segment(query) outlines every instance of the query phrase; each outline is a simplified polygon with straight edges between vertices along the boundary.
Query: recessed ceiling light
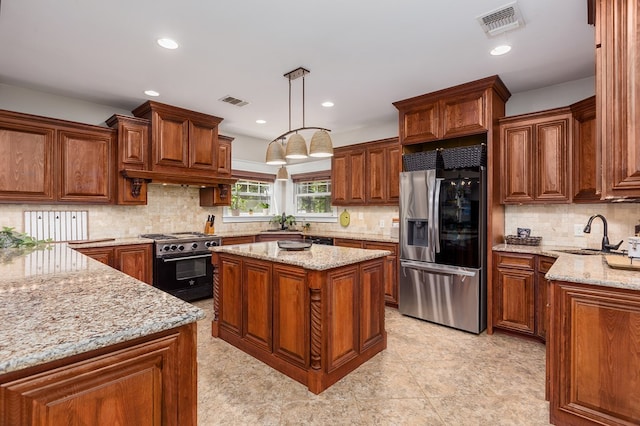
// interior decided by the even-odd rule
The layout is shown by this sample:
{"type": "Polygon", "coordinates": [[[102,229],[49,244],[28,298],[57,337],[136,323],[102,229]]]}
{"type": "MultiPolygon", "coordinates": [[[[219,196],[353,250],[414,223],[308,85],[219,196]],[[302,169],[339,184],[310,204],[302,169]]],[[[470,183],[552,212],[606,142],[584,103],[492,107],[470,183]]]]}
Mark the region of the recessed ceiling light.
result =
{"type": "Polygon", "coordinates": [[[321,104],[324,107],[333,107],[334,105],[334,103],[330,101],[326,101],[321,104]]]}
{"type": "Polygon", "coordinates": [[[266,122],[266,120],[260,119],[256,120],[256,123],[259,124],[265,124],[266,122]]]}
{"type": "Polygon", "coordinates": [[[491,50],[490,53],[491,55],[496,56],[502,55],[507,53],[511,50],[511,46],[507,45],[500,45],[491,50]]]}
{"type": "Polygon", "coordinates": [[[146,90],[144,91],[145,95],[149,96],[156,97],[160,95],[159,92],[152,90],[146,90]]]}
{"type": "Polygon", "coordinates": [[[162,47],[168,49],[177,49],[179,44],[175,41],[171,39],[167,38],[161,38],[157,40],[157,43],[162,47]]]}

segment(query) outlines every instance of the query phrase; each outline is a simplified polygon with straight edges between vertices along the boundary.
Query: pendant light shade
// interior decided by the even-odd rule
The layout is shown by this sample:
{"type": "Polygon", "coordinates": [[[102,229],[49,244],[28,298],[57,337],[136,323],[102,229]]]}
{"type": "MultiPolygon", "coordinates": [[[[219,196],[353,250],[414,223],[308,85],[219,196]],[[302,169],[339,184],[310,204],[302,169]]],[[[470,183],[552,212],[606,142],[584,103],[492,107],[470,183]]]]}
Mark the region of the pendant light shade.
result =
{"type": "Polygon", "coordinates": [[[318,130],[313,136],[310,142],[309,156],[314,157],[329,157],[333,156],[333,148],[331,139],[327,131],[323,130],[318,130]]]}
{"type": "Polygon", "coordinates": [[[268,146],[266,157],[266,164],[275,165],[281,165],[286,164],[285,155],[285,151],[282,145],[278,141],[274,140],[268,146]]]}
{"type": "Polygon", "coordinates": [[[285,166],[281,166],[277,173],[276,178],[276,180],[288,180],[289,177],[288,172],[285,166]]]}
{"type": "Polygon", "coordinates": [[[286,145],[286,151],[285,158],[290,159],[304,159],[308,157],[306,143],[304,139],[300,134],[294,133],[289,139],[286,145]]]}

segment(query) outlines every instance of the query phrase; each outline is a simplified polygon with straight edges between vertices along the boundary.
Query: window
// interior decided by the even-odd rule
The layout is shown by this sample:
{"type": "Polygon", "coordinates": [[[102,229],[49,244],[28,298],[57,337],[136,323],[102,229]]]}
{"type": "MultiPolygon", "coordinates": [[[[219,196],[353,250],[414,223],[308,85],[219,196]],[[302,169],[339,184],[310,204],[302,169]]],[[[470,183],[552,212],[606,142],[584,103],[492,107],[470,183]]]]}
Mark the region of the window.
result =
{"type": "Polygon", "coordinates": [[[292,180],[294,183],[294,192],[295,216],[335,216],[335,209],[331,204],[331,181],[329,171],[318,172],[293,175],[292,180]]]}
{"type": "Polygon", "coordinates": [[[271,202],[272,184],[266,182],[246,180],[238,180],[234,186],[232,186],[231,210],[238,210],[240,214],[263,214],[263,210],[269,208],[271,202]]]}

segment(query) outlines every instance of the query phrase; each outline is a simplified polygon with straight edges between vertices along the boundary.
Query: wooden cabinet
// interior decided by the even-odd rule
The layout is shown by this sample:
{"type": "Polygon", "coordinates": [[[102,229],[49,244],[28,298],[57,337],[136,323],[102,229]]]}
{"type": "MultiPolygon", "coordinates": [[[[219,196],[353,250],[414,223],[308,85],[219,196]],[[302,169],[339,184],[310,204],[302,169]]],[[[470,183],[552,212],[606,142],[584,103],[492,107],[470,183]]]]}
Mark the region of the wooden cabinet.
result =
{"type": "Polygon", "coordinates": [[[633,0],[596,0],[596,114],[599,126],[598,131],[602,147],[602,195],[604,199],[633,198],[640,198],[640,146],[638,139],[640,132],[640,109],[637,102],[640,97],[640,68],[638,64],[640,60],[640,2],[633,0]]]}
{"type": "Polygon", "coordinates": [[[511,95],[497,75],[483,79],[393,103],[399,112],[399,140],[402,145],[414,144],[473,135],[489,131],[493,125],[493,93],[497,94],[504,104],[511,95]]]}
{"type": "Polygon", "coordinates": [[[570,108],[560,108],[552,110],[500,119],[501,201],[506,204],[539,203],[567,203],[571,201],[570,184],[571,155],[572,119],[570,108]]]}
{"type": "Polygon", "coordinates": [[[42,365],[0,376],[0,425],[41,425],[52,426],[76,424],[89,425],[118,424],[155,425],[197,425],[196,356],[196,324],[192,323],[164,332],[42,365]]]}
{"type": "Polygon", "coordinates": [[[241,244],[254,243],[255,241],[255,236],[253,235],[249,235],[247,236],[225,237],[222,238],[222,245],[228,245],[241,244]]]}
{"type": "Polygon", "coordinates": [[[115,177],[114,172],[115,150],[115,132],[110,129],[0,110],[0,202],[78,203],[95,203],[104,204],[113,202],[115,177]]]}
{"type": "MultiPolygon", "coordinates": [[[[220,118],[152,101],[148,101],[132,111],[134,116],[149,119],[151,123],[151,147],[150,170],[158,172],[179,173],[188,170],[191,174],[204,176],[218,173],[219,166],[218,155],[219,146],[218,137],[218,126],[222,119],[220,118]]],[[[225,159],[220,161],[224,168],[227,160],[225,151],[225,159]]]]}
{"type": "Polygon", "coordinates": [[[385,258],[385,274],[384,285],[385,305],[398,308],[398,275],[399,267],[398,244],[394,243],[366,241],[342,238],[334,238],[334,245],[345,247],[370,249],[375,250],[387,250],[393,253],[385,258]]]}
{"type": "Polygon", "coordinates": [[[298,266],[264,261],[229,253],[214,252],[212,262],[219,267],[218,279],[214,281],[214,311],[211,334],[228,342],[308,387],[312,393],[320,393],[386,347],[386,334],[384,324],[384,304],[382,288],[385,273],[383,259],[375,259],[325,270],[311,270],[298,266]]]}
{"type": "Polygon", "coordinates": [[[255,237],[256,242],[280,241],[285,240],[295,240],[295,241],[304,239],[302,233],[291,232],[287,233],[286,230],[284,233],[274,232],[267,232],[261,233],[255,237]]]}
{"type": "Polygon", "coordinates": [[[141,281],[152,284],[153,276],[153,269],[152,265],[153,259],[152,244],[134,244],[130,245],[123,245],[103,247],[87,248],[78,248],[77,251],[116,269],[141,281]]]}
{"type": "Polygon", "coordinates": [[[625,425],[640,424],[640,382],[637,375],[640,370],[640,295],[638,291],[554,281],[551,284],[551,308],[549,350],[548,363],[551,377],[550,386],[550,422],[559,425],[625,425]]]}
{"type": "Polygon", "coordinates": [[[334,155],[332,159],[332,205],[397,205],[399,200],[399,175],[401,168],[401,148],[397,142],[397,138],[388,139],[347,146],[334,149],[334,155]]]}
{"type": "Polygon", "coordinates": [[[570,106],[573,117],[573,139],[571,144],[573,153],[572,170],[572,203],[588,203],[599,202],[601,198],[601,153],[600,140],[597,136],[596,115],[596,97],[592,96],[570,106]]]}
{"type": "Polygon", "coordinates": [[[218,176],[225,176],[230,177],[232,172],[231,149],[231,144],[234,138],[226,136],[220,135],[218,137],[217,169],[218,176]]]}
{"type": "Polygon", "coordinates": [[[149,166],[149,129],[150,125],[149,120],[119,115],[115,115],[106,120],[107,125],[117,129],[117,153],[116,168],[118,172],[116,178],[117,182],[116,189],[117,205],[147,205],[147,182],[143,179],[134,180],[125,178],[119,171],[124,169],[137,170],[147,170],[149,166]]]}
{"type": "Polygon", "coordinates": [[[492,306],[492,327],[511,331],[545,340],[546,336],[547,299],[545,274],[554,262],[554,258],[518,253],[494,252],[492,293],[493,297],[492,306]]]}
{"type": "Polygon", "coordinates": [[[365,190],[365,150],[360,148],[356,149],[350,147],[334,149],[334,155],[331,160],[332,164],[332,205],[364,205],[366,199],[365,190]]]}

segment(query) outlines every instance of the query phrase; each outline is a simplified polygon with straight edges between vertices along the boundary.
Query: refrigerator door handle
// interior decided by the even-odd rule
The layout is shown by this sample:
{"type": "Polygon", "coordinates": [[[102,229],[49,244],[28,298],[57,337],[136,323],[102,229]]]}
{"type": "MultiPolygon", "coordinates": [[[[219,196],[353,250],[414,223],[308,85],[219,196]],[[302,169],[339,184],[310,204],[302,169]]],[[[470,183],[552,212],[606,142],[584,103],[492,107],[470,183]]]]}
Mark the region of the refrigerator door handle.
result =
{"type": "Polygon", "coordinates": [[[476,271],[458,267],[446,265],[428,263],[422,262],[406,261],[402,260],[401,263],[401,267],[420,270],[427,272],[437,273],[444,274],[453,275],[457,275],[465,277],[472,277],[476,276],[476,271]]]}
{"type": "Polygon", "coordinates": [[[439,229],[440,215],[439,211],[440,197],[440,191],[442,179],[435,179],[435,183],[433,217],[431,222],[433,229],[433,239],[435,247],[435,253],[440,253],[440,240],[439,229]]]}

